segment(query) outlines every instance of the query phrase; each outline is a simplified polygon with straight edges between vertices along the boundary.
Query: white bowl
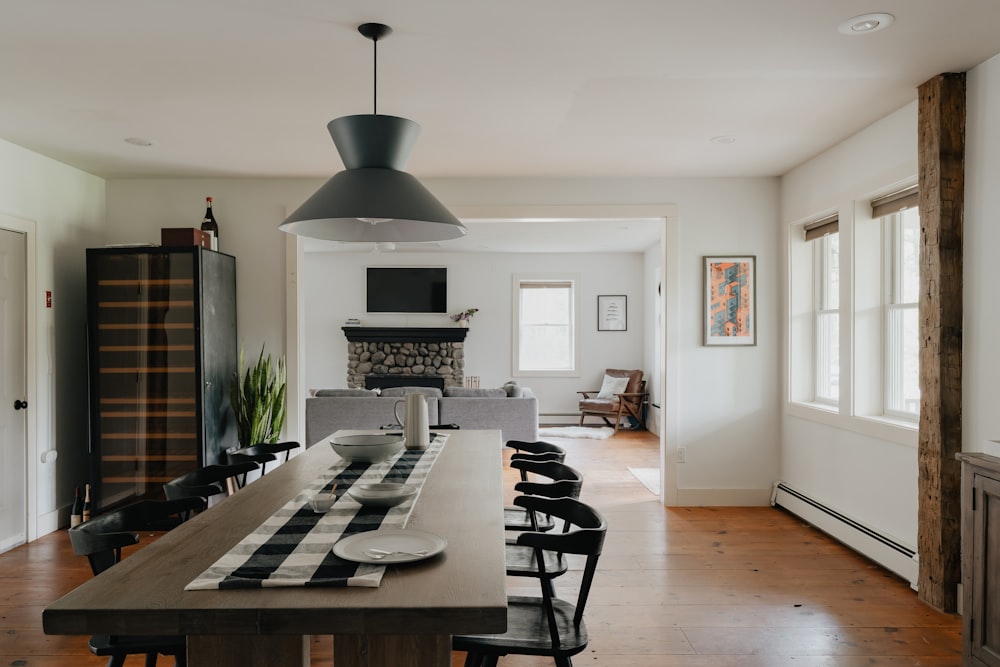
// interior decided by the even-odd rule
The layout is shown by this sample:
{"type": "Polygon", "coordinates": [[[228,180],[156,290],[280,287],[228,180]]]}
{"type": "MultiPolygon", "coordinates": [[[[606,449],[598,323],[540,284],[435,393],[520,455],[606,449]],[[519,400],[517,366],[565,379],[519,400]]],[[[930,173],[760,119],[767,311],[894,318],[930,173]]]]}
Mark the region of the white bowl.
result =
{"type": "Polygon", "coordinates": [[[369,484],[354,484],[348,490],[348,494],[358,502],[363,505],[377,507],[391,507],[399,504],[416,494],[417,488],[413,485],[397,483],[371,483],[369,484]]]}
{"type": "Polygon", "coordinates": [[[319,513],[324,513],[330,510],[337,498],[336,495],[328,493],[321,493],[310,497],[308,501],[309,505],[314,512],[319,513]]]}
{"type": "Polygon", "coordinates": [[[402,450],[404,442],[402,435],[368,434],[350,435],[332,437],[330,441],[332,447],[341,457],[350,462],[364,462],[373,463],[386,459],[402,450]]]}

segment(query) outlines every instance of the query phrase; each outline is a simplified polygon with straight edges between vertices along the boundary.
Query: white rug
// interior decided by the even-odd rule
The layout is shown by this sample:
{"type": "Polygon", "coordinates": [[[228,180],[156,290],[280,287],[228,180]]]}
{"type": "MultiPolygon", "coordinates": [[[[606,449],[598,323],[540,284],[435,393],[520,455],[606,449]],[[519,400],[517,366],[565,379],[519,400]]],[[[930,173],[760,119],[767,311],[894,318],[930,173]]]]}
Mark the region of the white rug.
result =
{"type": "Polygon", "coordinates": [[[649,491],[657,496],[660,496],[660,478],[659,469],[655,468],[636,468],[628,467],[628,469],[649,491]]]}
{"type": "Polygon", "coordinates": [[[610,437],[614,434],[614,430],[609,427],[594,427],[564,426],[562,427],[544,427],[539,429],[539,436],[550,437],[583,438],[581,439],[606,439],[610,437]]]}

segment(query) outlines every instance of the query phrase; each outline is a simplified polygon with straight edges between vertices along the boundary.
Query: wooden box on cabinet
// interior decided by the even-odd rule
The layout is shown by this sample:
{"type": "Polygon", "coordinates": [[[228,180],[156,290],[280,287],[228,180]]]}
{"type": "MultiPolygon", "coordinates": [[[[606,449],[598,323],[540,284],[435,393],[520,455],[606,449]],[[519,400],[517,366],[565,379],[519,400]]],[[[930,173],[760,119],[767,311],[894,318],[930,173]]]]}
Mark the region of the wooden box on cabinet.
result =
{"type": "Polygon", "coordinates": [[[115,248],[87,249],[88,335],[90,378],[90,431],[92,500],[97,513],[140,498],[162,499],[164,482],[202,466],[220,462],[220,454],[237,443],[228,387],[237,370],[235,257],[192,246],[187,248],[115,248]]]}
{"type": "Polygon", "coordinates": [[[957,456],[962,463],[962,510],[963,664],[969,667],[1000,667],[1000,458],[984,454],[962,453],[957,456]]]}

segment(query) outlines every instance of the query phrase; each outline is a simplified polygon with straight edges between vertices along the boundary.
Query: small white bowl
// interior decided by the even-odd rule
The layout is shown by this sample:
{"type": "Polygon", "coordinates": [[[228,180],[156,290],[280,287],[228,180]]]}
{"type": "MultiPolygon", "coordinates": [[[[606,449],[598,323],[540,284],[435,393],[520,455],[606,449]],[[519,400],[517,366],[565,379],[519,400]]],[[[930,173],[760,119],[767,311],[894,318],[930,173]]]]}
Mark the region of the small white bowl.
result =
{"type": "Polygon", "coordinates": [[[348,494],[358,502],[363,505],[377,507],[391,507],[399,504],[416,494],[417,490],[415,485],[396,483],[372,483],[370,484],[355,484],[348,489],[348,494]]]}
{"type": "Polygon", "coordinates": [[[330,443],[335,452],[349,462],[363,462],[372,463],[385,460],[403,449],[404,441],[402,435],[368,434],[336,436],[331,439],[330,443]]]}
{"type": "Polygon", "coordinates": [[[337,498],[336,495],[328,493],[322,493],[310,497],[308,503],[312,510],[317,513],[324,513],[330,510],[337,498]]]}

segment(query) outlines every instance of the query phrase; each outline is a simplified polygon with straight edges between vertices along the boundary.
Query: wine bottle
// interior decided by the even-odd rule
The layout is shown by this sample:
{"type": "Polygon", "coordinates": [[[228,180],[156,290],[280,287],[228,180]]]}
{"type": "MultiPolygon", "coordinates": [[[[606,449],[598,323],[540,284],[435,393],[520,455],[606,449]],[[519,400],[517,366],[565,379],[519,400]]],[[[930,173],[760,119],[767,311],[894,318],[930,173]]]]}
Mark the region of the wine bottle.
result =
{"type": "Polygon", "coordinates": [[[91,498],[90,485],[88,482],[85,486],[85,496],[82,508],[81,518],[83,522],[89,521],[91,517],[91,498]]]}
{"type": "Polygon", "coordinates": [[[213,213],[212,207],[213,197],[206,197],[206,211],[201,226],[201,231],[208,232],[211,236],[211,250],[219,251],[219,227],[213,213]]]}
{"type": "Polygon", "coordinates": [[[76,485],[75,490],[75,496],[71,511],[70,522],[70,528],[74,527],[80,524],[82,520],[83,503],[81,498],[80,487],[76,485]]]}

